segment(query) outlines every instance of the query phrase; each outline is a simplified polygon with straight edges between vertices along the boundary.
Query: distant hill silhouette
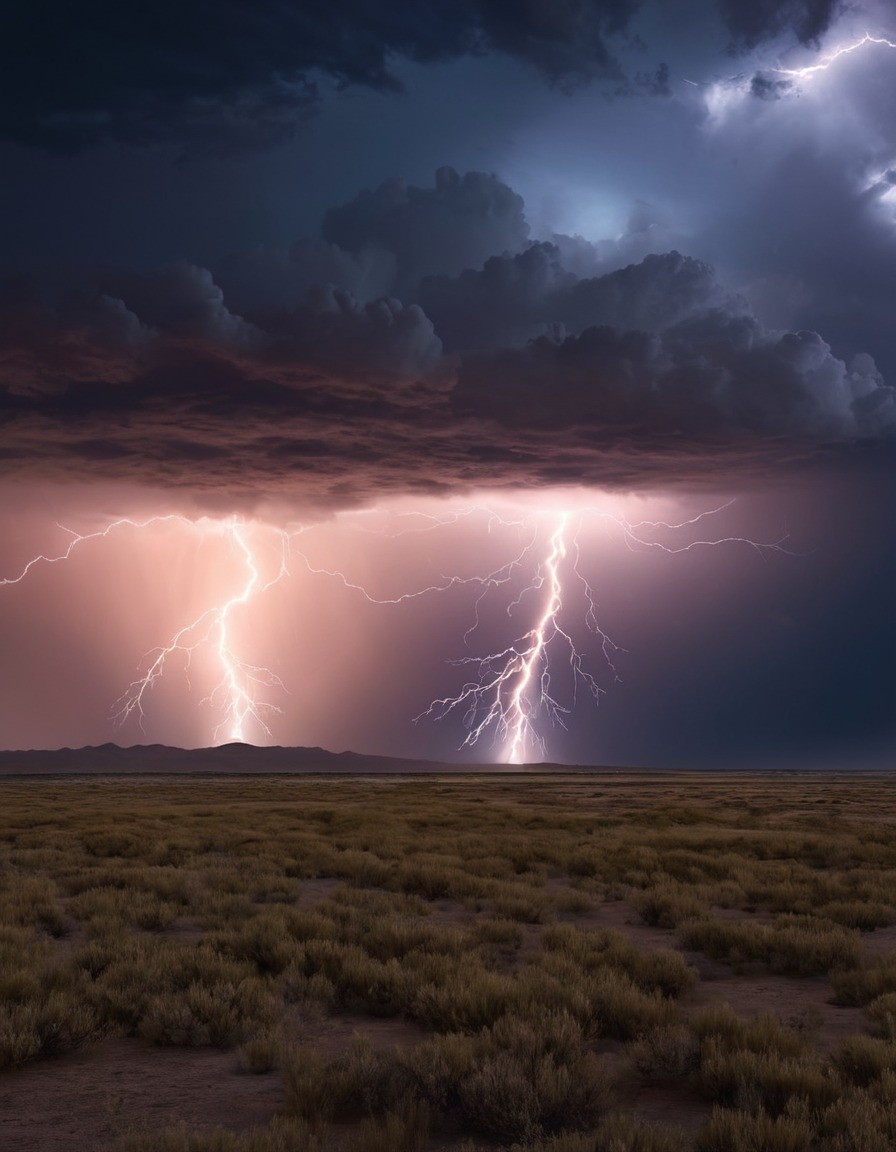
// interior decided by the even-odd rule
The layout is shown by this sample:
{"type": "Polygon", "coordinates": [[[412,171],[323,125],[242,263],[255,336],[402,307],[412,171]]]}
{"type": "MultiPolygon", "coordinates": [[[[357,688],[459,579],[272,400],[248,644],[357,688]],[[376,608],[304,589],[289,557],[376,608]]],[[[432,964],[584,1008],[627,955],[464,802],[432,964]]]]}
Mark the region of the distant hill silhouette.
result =
{"type": "Polygon", "coordinates": [[[124,748],[111,742],[99,746],[76,749],[9,751],[0,751],[0,777],[18,775],[248,774],[388,774],[498,772],[565,772],[577,770],[566,765],[535,765],[461,764],[364,754],[348,751],[336,753],[317,747],[260,747],[238,743],[209,748],[187,750],[159,744],[141,745],[124,748]]]}

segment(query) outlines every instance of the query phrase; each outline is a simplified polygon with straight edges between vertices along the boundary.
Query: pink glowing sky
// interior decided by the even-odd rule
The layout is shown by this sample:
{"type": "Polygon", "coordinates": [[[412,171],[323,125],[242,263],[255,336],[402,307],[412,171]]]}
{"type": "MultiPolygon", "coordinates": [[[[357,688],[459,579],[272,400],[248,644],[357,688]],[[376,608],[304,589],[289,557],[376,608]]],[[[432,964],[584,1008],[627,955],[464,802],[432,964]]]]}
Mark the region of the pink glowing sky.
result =
{"type": "MultiPolygon", "coordinates": [[[[8,640],[3,667],[1,729],[10,748],[152,743],[199,747],[240,736],[252,743],[317,746],[438,759],[503,760],[507,748],[493,728],[466,750],[463,711],[415,720],[435,699],[458,693],[471,671],[450,661],[503,649],[533,623],[544,597],[539,587],[526,592],[560,512],[568,512],[580,550],[578,568],[594,592],[600,626],[619,648],[611,652],[616,676],[586,626],[584,590],[567,566],[563,622],[604,693],[598,707],[580,684],[577,705],[565,718],[568,731],[537,718],[546,749],[529,748],[526,758],[634,764],[699,761],[708,742],[721,749],[733,734],[712,721],[725,697],[733,713],[739,678],[745,679],[759,719],[767,724],[776,700],[756,692],[756,680],[784,689],[780,672],[798,635],[824,609],[825,589],[813,605],[793,593],[829,572],[813,558],[820,522],[807,498],[740,497],[717,513],[674,531],[642,527],[628,537],[619,523],[681,522],[727,503],[730,495],[626,496],[570,489],[450,500],[407,499],[302,521],[282,505],[238,514],[262,584],[277,578],[284,553],[289,568],[279,581],[233,609],[228,625],[231,650],[251,665],[269,670],[281,682],[251,688],[269,731],[250,717],[239,732],[227,721],[227,692],[208,700],[223,671],[213,640],[186,658],[176,653],[143,699],[144,715],[115,720],[116,702],[176,632],[211,606],[241,595],[248,579],[245,558],[234,542],[226,517],[178,505],[165,493],[36,486],[3,518],[4,576],[15,577],[31,557],[63,553],[74,532],[87,536],[125,515],[139,523],[162,515],[176,518],[113,528],[106,536],[81,541],[64,562],[35,564],[20,582],[0,589],[0,627],[8,640]],[[483,586],[470,582],[523,556],[507,582],[489,589],[475,608],[483,586]],[[719,543],[686,550],[695,540],[719,543]]],[[[554,653],[552,692],[561,705],[572,704],[574,687],[563,649],[554,653]]]]}
{"type": "Polygon", "coordinates": [[[150,23],[110,0],[93,5],[89,29],[77,4],[15,0],[0,13],[0,580],[14,580],[35,555],[51,556],[122,517],[154,523],[82,541],[64,564],[36,563],[21,582],[0,584],[0,748],[147,742],[195,746],[233,738],[432,758],[503,759],[506,739],[461,746],[483,712],[437,706],[500,665],[468,662],[517,644],[544,614],[546,548],[563,512],[580,552],[558,622],[582,659],[577,698],[561,633],[547,683],[567,729],[532,713],[544,745],[526,753],[571,762],[692,766],[891,763],[896,746],[896,388],[896,30],[892,2],[584,0],[566,3],[232,0],[223,22],[201,0],[183,0],[150,23]],[[181,646],[141,697],[144,715],[115,726],[116,703],[179,633],[181,646]],[[226,715],[240,691],[235,663],[253,667],[269,731],[226,715]],[[725,504],[725,511],[669,538],[626,534],[611,518],[683,521],[725,504]],[[291,540],[284,579],[246,603],[246,547],[256,556],[261,585],[277,572],[286,532],[291,540]],[[203,650],[183,627],[227,603],[225,630],[203,650]],[[614,676],[589,625],[583,578],[594,592],[600,626],[616,644],[614,676]],[[727,543],[684,551],[694,532],[727,543]],[[476,577],[504,572],[484,597],[476,577]]]}

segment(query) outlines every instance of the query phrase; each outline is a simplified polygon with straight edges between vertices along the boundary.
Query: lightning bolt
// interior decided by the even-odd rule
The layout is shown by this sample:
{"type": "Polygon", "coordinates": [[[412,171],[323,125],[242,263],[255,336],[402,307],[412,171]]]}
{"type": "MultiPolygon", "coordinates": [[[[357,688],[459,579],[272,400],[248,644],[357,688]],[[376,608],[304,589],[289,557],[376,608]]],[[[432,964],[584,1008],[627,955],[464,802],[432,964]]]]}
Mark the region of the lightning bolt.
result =
{"type": "MultiPolygon", "coordinates": [[[[768,551],[792,554],[784,547],[787,537],[766,544],[742,536],[700,538],[672,545],[648,536],[649,531],[679,533],[729,509],[733,500],[678,523],[646,520],[636,522],[596,509],[587,509],[575,517],[570,511],[556,514],[544,553],[530,581],[506,609],[510,617],[530,593],[540,599],[540,609],[535,623],[506,647],[482,656],[464,656],[450,663],[475,669],[475,675],[453,696],[438,697],[414,722],[427,718],[439,721],[460,711],[466,734],[461,747],[472,747],[490,732],[508,764],[517,764],[546,755],[546,743],[538,725],[542,719],[566,729],[565,717],[575,708],[579,688],[586,690],[597,705],[606,691],[595,674],[586,669],[586,655],[575,644],[570,629],[563,624],[565,589],[570,582],[579,588],[585,625],[598,642],[605,671],[614,682],[620,680],[614,658],[622,650],[598,624],[596,595],[580,569],[579,535],[587,517],[611,521],[620,529],[627,548],[634,550],[657,550],[671,555],[708,547],[743,544],[764,556],[768,551]],[[567,704],[560,703],[552,686],[559,651],[572,692],[567,704]]],[[[487,591],[498,584],[498,579],[483,577],[486,587],[476,603],[476,621],[464,636],[466,642],[479,623],[479,606],[487,591]]],[[[500,570],[501,583],[510,577],[509,570],[500,570]]],[[[520,567],[522,556],[507,568],[520,567]]],[[[534,540],[522,554],[534,550],[534,540]]]]}
{"type": "MultiPolygon", "coordinates": [[[[265,717],[280,710],[277,706],[258,698],[259,688],[286,689],[279,677],[268,669],[246,662],[235,653],[230,639],[233,614],[288,575],[287,561],[289,538],[287,533],[272,528],[279,545],[279,563],[275,574],[267,581],[262,580],[257,559],[249,542],[246,526],[238,517],[216,522],[199,521],[202,531],[225,535],[241,558],[245,571],[245,584],[234,595],[210,607],[174,634],[170,640],[145,658],[151,658],[146,672],[132,683],[115,704],[114,719],[121,725],[136,714],[143,730],[145,698],[165,671],[166,665],[174,655],[183,656],[188,668],[196,650],[208,647],[214,651],[220,671],[220,681],[201,702],[218,706],[222,718],[214,730],[213,741],[227,740],[245,742],[254,726],[267,737],[272,736],[265,717]]],[[[193,528],[198,522],[187,521],[193,528]]]]}
{"type": "Polygon", "coordinates": [[[125,529],[144,530],[161,525],[176,525],[204,538],[223,537],[240,559],[245,573],[244,582],[235,593],[210,606],[174,633],[166,643],[145,654],[141,663],[145,668],[113,705],[113,719],[119,727],[135,717],[142,732],[147,698],[175,656],[182,659],[188,671],[194,657],[201,649],[211,652],[219,668],[219,681],[202,703],[216,707],[221,717],[215,728],[213,740],[246,741],[253,728],[270,738],[266,717],[279,708],[259,697],[260,688],[285,689],[279,677],[268,669],[248,663],[235,653],[231,637],[233,620],[238,611],[288,575],[289,534],[272,528],[278,548],[278,563],[272,576],[265,580],[260,572],[260,563],[250,541],[248,526],[236,515],[217,521],[205,517],[195,520],[176,514],[150,517],[141,521],[125,517],[115,520],[96,532],[79,533],[58,524],[71,538],[64,550],[52,555],[42,553],[30,559],[16,576],[0,580],[0,587],[21,583],[37,565],[63,563],[90,541],[102,540],[125,529]]]}
{"type": "Polygon", "coordinates": [[[798,68],[772,68],[768,70],[779,74],[804,79],[826,70],[832,66],[838,59],[854,52],[869,44],[896,49],[896,43],[882,36],[874,36],[866,31],[858,40],[841,45],[824,55],[814,64],[798,68]]]}
{"type": "Polygon", "coordinates": [[[683,82],[692,86],[706,88],[705,103],[712,120],[721,123],[732,106],[746,99],[756,78],[769,75],[785,77],[795,81],[808,80],[828,70],[842,58],[867,47],[881,47],[896,50],[896,43],[883,35],[874,35],[866,31],[863,35],[840,44],[825,53],[813,63],[799,67],[761,66],[755,71],[698,83],[688,79],[683,82]]]}
{"type": "MultiPolygon", "coordinates": [[[[462,710],[467,734],[462,746],[473,746],[488,730],[494,730],[497,742],[503,745],[507,763],[520,763],[533,754],[545,756],[545,743],[536,724],[543,714],[553,723],[566,727],[563,717],[575,706],[575,689],[582,683],[597,702],[603,690],[594,676],[585,669],[582,656],[561,620],[563,609],[564,563],[568,555],[569,514],[560,514],[550,535],[544,557],[537,567],[531,581],[506,609],[509,616],[520,606],[528,591],[541,598],[541,607],[536,622],[522,636],[502,650],[480,657],[468,656],[452,662],[456,665],[474,665],[477,669],[477,679],[467,682],[456,696],[437,699],[416,720],[428,717],[441,720],[456,710],[462,710]],[[552,690],[551,651],[555,646],[564,648],[572,675],[573,699],[569,705],[560,705],[552,690]]],[[[587,605],[584,618],[590,630],[599,636],[609,666],[615,677],[615,667],[607,654],[616,647],[597,623],[593,593],[573,564],[574,575],[583,583],[587,605]]],[[[574,540],[573,547],[577,559],[579,546],[574,540]]]]}
{"type": "Polygon", "coordinates": [[[484,517],[488,534],[505,529],[522,538],[507,561],[486,572],[446,573],[435,581],[388,595],[375,595],[341,568],[315,563],[303,542],[321,525],[281,528],[236,517],[192,519],[181,514],[117,519],[95,532],[81,533],[62,528],[71,538],[57,554],[42,553],[29,560],[15,576],[0,580],[3,587],[23,582],[38,564],[55,565],[68,561],[77,550],[118,533],[170,525],[206,540],[224,540],[241,574],[227,593],[217,598],[140,661],[141,671],[113,705],[113,719],[119,726],[135,719],[142,731],[150,694],[175,661],[188,671],[200,652],[217,667],[217,684],[201,701],[218,714],[212,742],[272,738],[267,718],[281,710],[266,695],[287,690],[275,672],[246,660],[240,653],[235,625],[251,604],[291,575],[296,561],[311,575],[335,582],[372,605],[390,607],[453,589],[474,589],[471,622],[462,637],[467,649],[484,622],[486,611],[496,596],[503,596],[508,620],[528,612],[533,622],[508,643],[482,656],[467,654],[449,663],[475,671],[457,694],[436,699],[414,722],[461,713],[466,734],[461,747],[472,747],[490,733],[507,763],[546,757],[545,726],[564,728],[581,691],[597,704],[606,691],[605,682],[619,680],[615,659],[622,650],[599,624],[595,592],[581,569],[580,533],[594,520],[607,521],[619,530],[627,549],[670,554],[723,545],[745,545],[762,553],[784,550],[785,539],[763,544],[738,535],[676,540],[683,532],[698,533],[703,522],[726,511],[733,501],[678,522],[644,520],[633,522],[599,507],[506,516],[480,504],[434,516],[419,512],[392,515],[392,524],[411,516],[411,524],[392,531],[365,523],[365,513],[353,513],[347,525],[355,532],[392,540],[446,530],[484,517]],[[591,639],[586,650],[579,649],[572,636],[583,625],[591,639]]]}

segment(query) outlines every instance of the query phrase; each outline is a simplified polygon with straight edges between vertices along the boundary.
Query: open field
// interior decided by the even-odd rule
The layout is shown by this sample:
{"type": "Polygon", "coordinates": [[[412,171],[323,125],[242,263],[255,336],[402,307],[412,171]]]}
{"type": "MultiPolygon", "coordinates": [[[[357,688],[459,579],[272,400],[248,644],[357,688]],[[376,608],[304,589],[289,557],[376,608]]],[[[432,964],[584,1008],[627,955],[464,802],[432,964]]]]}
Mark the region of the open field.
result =
{"type": "Polygon", "coordinates": [[[102,1149],[112,1152],[408,1152],[514,1148],[540,1152],[881,1152],[896,1147],[896,802],[893,777],[881,775],[662,775],[617,773],[596,775],[6,779],[0,782],[0,1147],[27,1150],[102,1149]]]}

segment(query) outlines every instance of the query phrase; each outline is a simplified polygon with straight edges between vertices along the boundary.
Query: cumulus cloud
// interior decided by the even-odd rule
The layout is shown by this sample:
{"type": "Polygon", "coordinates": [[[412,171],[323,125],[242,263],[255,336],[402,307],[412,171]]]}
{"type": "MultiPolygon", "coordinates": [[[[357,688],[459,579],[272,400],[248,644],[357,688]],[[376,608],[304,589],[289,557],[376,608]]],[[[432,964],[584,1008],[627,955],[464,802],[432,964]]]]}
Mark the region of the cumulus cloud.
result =
{"type": "Polygon", "coordinates": [[[512,349],[471,357],[463,363],[451,400],[457,413],[484,417],[510,427],[594,428],[601,436],[640,437],[645,444],[680,437],[733,439],[754,436],[809,436],[841,438],[892,431],[896,422],[893,390],[885,386],[870,356],[860,356],[849,366],[832,355],[830,348],[815,332],[767,332],[752,316],[711,310],[656,332],[594,326],[559,341],[541,337],[522,349],[512,349]]]}
{"type": "Polygon", "coordinates": [[[601,275],[580,278],[566,269],[560,247],[541,242],[514,256],[491,257],[480,271],[468,270],[456,278],[435,277],[424,280],[418,298],[450,351],[522,343],[528,338],[562,329],[575,334],[592,325],[650,329],[663,328],[699,308],[724,301],[737,308],[737,300],[718,286],[713,270],[704,263],[675,252],[647,256],[643,261],[601,275]]]}
{"type": "Polygon", "coordinates": [[[441,353],[441,344],[428,317],[415,304],[405,308],[396,298],[383,298],[365,303],[358,302],[351,294],[327,284],[309,292],[303,306],[290,313],[278,315],[272,322],[270,331],[277,341],[276,359],[289,362],[299,358],[341,369],[349,368],[408,376],[426,372],[435,366],[441,353]]]}
{"type": "Polygon", "coordinates": [[[223,292],[208,270],[185,262],[169,264],[157,273],[146,275],[123,275],[110,279],[110,291],[146,323],[167,333],[237,347],[250,347],[260,342],[262,333],[225,305],[223,292]]]}
{"type": "Polygon", "coordinates": [[[476,267],[494,253],[518,251],[528,240],[529,231],[522,198],[494,175],[468,171],[462,176],[449,166],[437,170],[434,188],[420,188],[396,179],[387,181],[373,191],[365,190],[349,202],[326,213],[322,228],[324,239],[357,256],[372,249],[390,253],[396,264],[395,290],[400,293],[414,287],[422,276],[435,273],[457,274],[467,268],[476,267]]]}
{"type": "Polygon", "coordinates": [[[270,313],[282,308],[291,309],[317,285],[331,285],[365,302],[385,296],[394,290],[396,275],[396,256],[383,249],[363,248],[357,255],[316,237],[304,237],[285,249],[270,245],[228,255],[215,269],[215,281],[221,285],[229,304],[246,317],[256,312],[270,313]]]}
{"type": "Polygon", "coordinates": [[[144,8],[122,5],[115,0],[94,0],[85,7],[60,0],[10,0],[0,11],[0,136],[24,144],[71,151],[110,139],[141,143],[169,140],[263,146],[289,136],[297,118],[319,102],[321,79],[382,90],[401,90],[390,64],[397,56],[424,63],[489,52],[506,54],[529,63],[550,82],[568,86],[621,74],[609,41],[627,28],[639,0],[532,0],[512,6],[500,0],[432,0],[424,6],[413,0],[335,0],[323,5],[290,0],[229,0],[225,6],[206,0],[162,0],[144,8]]]}
{"type": "Polygon", "coordinates": [[[36,298],[25,284],[14,283],[0,293],[0,397],[7,398],[7,408],[14,408],[13,397],[39,398],[67,392],[72,386],[89,381],[113,383],[130,376],[139,357],[151,348],[156,334],[119,300],[99,292],[85,292],[72,296],[57,307],[50,307],[36,298]]]}
{"type": "MultiPolygon", "coordinates": [[[[528,243],[522,204],[495,178],[450,176],[418,198],[400,196],[392,233],[365,225],[356,251],[346,251],[332,239],[303,242],[287,252],[278,291],[266,298],[236,258],[231,277],[252,309],[235,308],[210,270],[180,263],[151,274],[110,276],[100,291],[82,293],[52,308],[15,291],[0,309],[0,418],[4,425],[2,471],[55,477],[74,467],[81,476],[170,484],[223,498],[264,491],[330,505],[354,504],[392,492],[446,492],[489,486],[584,484],[627,487],[710,480],[791,468],[864,440],[894,443],[894,397],[869,354],[840,358],[813,329],[789,331],[765,323],[702,262],[675,252],[653,254],[625,267],[592,275],[595,259],[574,243],[528,243]],[[363,282],[369,271],[414,279],[400,224],[406,211],[410,233],[441,213],[454,220],[456,241],[472,261],[490,239],[512,237],[520,250],[492,254],[472,268],[422,278],[416,298],[358,297],[345,286],[363,282]],[[394,262],[366,259],[371,232],[394,262]],[[495,216],[481,210],[488,202],[502,207],[495,216]],[[457,205],[473,203],[465,219],[457,205]]],[[[418,256],[417,269],[443,260],[456,269],[458,256],[435,245],[418,256]]],[[[378,200],[366,219],[390,218],[378,200]]]]}

